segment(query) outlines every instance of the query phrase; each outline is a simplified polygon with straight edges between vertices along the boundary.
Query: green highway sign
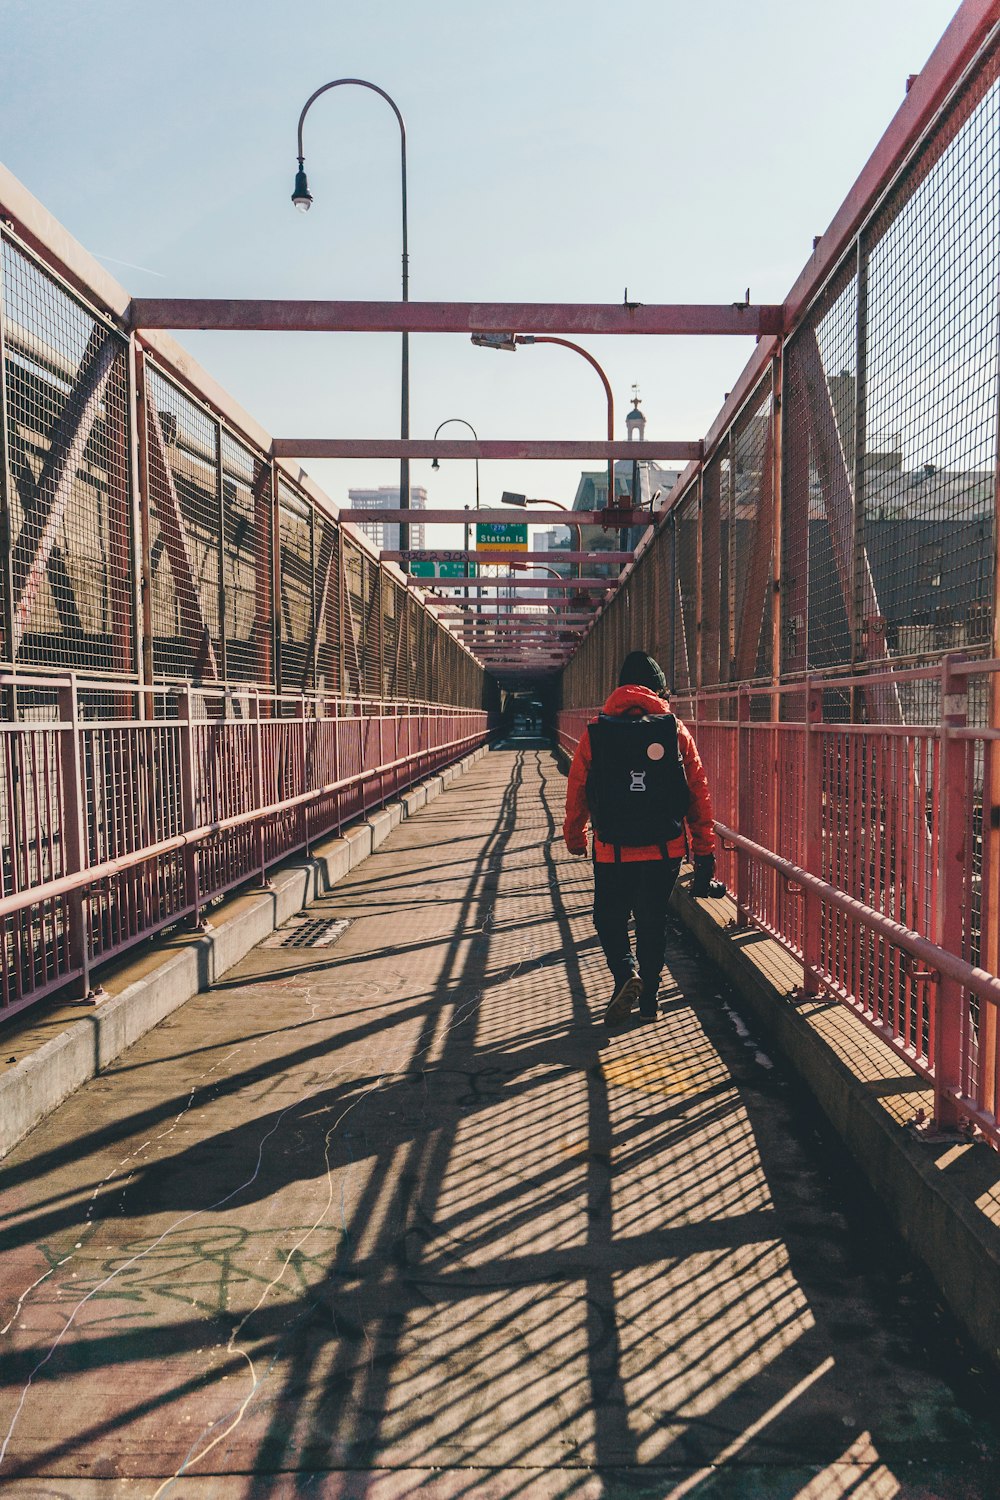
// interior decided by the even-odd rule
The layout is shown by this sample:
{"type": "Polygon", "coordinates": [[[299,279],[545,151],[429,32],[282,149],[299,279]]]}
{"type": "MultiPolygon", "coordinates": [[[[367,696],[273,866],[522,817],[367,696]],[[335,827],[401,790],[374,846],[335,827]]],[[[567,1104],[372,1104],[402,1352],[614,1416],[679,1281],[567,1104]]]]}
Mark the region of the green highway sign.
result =
{"type": "Polygon", "coordinates": [[[527,551],[528,541],[527,535],[528,529],[527,523],[506,521],[493,523],[476,523],[477,551],[507,551],[516,550],[527,551]]]}
{"type": "Polygon", "coordinates": [[[471,562],[468,564],[469,572],[466,576],[466,561],[428,559],[428,558],[411,558],[407,561],[410,576],[421,578],[434,578],[463,579],[467,576],[476,577],[477,565],[471,562]]]}

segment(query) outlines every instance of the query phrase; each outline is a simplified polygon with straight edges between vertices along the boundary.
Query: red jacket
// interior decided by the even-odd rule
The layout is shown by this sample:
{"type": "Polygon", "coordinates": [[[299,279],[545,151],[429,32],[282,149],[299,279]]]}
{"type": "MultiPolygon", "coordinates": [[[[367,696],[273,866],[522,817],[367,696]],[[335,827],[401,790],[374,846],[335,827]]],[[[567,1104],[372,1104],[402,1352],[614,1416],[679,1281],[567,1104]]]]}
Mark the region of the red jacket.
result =
{"type": "MultiPolygon", "coordinates": [[[[713,854],[715,845],[711,799],[706,774],[695,743],[687,727],[677,719],[677,740],[691,797],[686,823],[690,834],[692,855],[713,854]]],[[[569,852],[579,854],[587,853],[586,831],[589,817],[586,796],[586,782],[592,758],[589,734],[586,727],[578,743],[569,773],[563,834],[569,852]]],[[[670,712],[667,703],[651,690],[637,685],[628,685],[615,689],[605,703],[603,712],[610,715],[643,714],[652,715],[670,712]]],[[[663,859],[660,845],[621,847],[621,861],[626,862],[663,859]]],[[[615,862],[615,848],[594,836],[594,859],[601,863],[615,862]]],[[[667,844],[667,853],[670,858],[683,858],[687,852],[683,835],[667,844]]]]}

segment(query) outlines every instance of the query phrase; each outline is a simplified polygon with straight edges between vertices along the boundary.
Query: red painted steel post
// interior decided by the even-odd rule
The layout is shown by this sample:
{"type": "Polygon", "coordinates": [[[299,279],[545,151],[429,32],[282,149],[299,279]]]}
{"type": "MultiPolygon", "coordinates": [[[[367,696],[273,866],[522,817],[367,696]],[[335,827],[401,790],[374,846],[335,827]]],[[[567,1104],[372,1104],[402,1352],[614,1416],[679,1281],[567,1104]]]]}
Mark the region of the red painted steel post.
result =
{"type": "MultiPolygon", "coordinates": [[[[63,874],[74,874],[86,866],[86,833],[83,782],[80,749],[80,728],[76,674],[70,673],[68,686],[60,688],[58,692],[60,723],[60,766],[62,786],[62,821],[61,832],[64,849],[63,874]]],[[[84,998],[91,995],[90,977],[89,900],[79,887],[65,896],[65,906],[70,967],[80,974],[80,993],[84,998]]]]}
{"type": "MultiPolygon", "coordinates": [[[[749,724],[750,702],[749,693],[740,689],[737,700],[736,753],[735,757],[737,830],[746,837],[756,840],[758,833],[752,815],[752,797],[753,789],[750,772],[751,745],[749,724]]],[[[737,920],[740,925],[749,925],[751,918],[751,876],[749,855],[738,850],[736,892],[737,920]]]]}
{"type": "MultiPolygon", "coordinates": [[[[253,710],[252,781],[252,796],[254,808],[259,809],[266,805],[263,784],[263,733],[260,691],[255,691],[249,700],[253,710]]],[[[269,885],[266,866],[266,845],[264,819],[258,819],[256,831],[261,889],[267,889],[269,885]]]]}
{"type": "MultiPolygon", "coordinates": [[[[297,714],[302,728],[298,737],[301,761],[301,776],[300,787],[303,792],[310,790],[309,781],[308,725],[306,700],[303,696],[297,703],[297,714]]],[[[301,807],[304,850],[307,856],[310,852],[310,803],[306,800],[301,807]]]]}
{"type": "MultiPolygon", "coordinates": [[[[943,658],[941,672],[940,830],[937,855],[938,883],[934,941],[941,947],[963,958],[965,920],[968,899],[967,860],[971,828],[971,814],[967,770],[967,742],[951,732],[966,727],[968,712],[968,678],[953,671],[961,657],[954,654],[943,658]]],[[[941,1130],[954,1130],[961,1124],[961,1113],[955,1096],[962,1086],[963,1008],[966,1004],[963,990],[956,980],[939,974],[936,986],[936,1047],[933,1059],[936,1127],[941,1130]]]]}
{"type": "MultiPolygon", "coordinates": [[[[176,700],[179,722],[179,766],[181,786],[181,810],[182,832],[189,833],[197,827],[197,801],[196,734],[194,722],[194,696],[190,687],[186,686],[178,691],[176,700]]],[[[200,863],[198,847],[192,842],[184,846],[183,861],[185,880],[185,893],[190,906],[189,919],[194,926],[200,926],[200,863]]]]}
{"type": "MultiPolygon", "coordinates": [[[[804,779],[803,802],[804,828],[804,867],[812,875],[823,877],[823,820],[824,798],[823,774],[824,752],[823,686],[821,681],[811,680],[807,683],[806,714],[804,729],[804,779]]],[[[803,893],[803,993],[811,995],[819,993],[821,988],[819,977],[822,954],[822,907],[817,895],[808,886],[803,893]]]]}

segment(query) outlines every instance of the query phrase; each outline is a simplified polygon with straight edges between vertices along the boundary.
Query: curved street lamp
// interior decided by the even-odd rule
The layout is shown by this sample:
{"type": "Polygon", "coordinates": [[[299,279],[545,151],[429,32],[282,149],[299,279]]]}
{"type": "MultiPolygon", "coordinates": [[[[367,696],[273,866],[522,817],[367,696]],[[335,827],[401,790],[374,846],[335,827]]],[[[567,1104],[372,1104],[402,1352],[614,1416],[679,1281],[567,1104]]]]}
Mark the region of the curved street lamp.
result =
{"type": "MultiPolygon", "coordinates": [[[[293,205],[302,212],[307,212],[313,201],[308,185],[304,164],[303,129],[306,116],[313,103],[323,94],[339,86],[352,85],[363,87],[379,95],[389,104],[399,125],[401,150],[402,262],[402,302],[408,302],[408,242],[407,217],[406,138],[405,125],[400,110],[390,95],[378,85],[359,78],[341,78],[327,83],[315,91],[306,102],[299,117],[297,135],[297,157],[298,165],[292,197],[293,205]]],[[[400,436],[405,442],[409,437],[409,377],[408,334],[404,331],[402,335],[400,436]]],[[[400,509],[410,509],[410,472],[409,457],[400,459],[400,509]]],[[[404,523],[400,528],[400,548],[405,551],[409,545],[409,526],[404,523]]]]}
{"type": "MultiPolygon", "coordinates": [[[[566,512],[572,513],[571,508],[563,503],[553,499],[543,499],[531,498],[519,493],[504,491],[501,496],[501,504],[509,505],[523,508],[544,505],[554,506],[566,512]]],[[[575,532],[577,544],[577,551],[583,552],[582,527],[578,522],[567,521],[566,528],[575,532]]],[[[570,564],[570,576],[581,577],[581,563],[570,564]]]]}
{"type": "MultiPolygon", "coordinates": [[[[452,423],[458,423],[465,426],[472,433],[474,440],[478,443],[478,435],[471,423],[464,419],[458,418],[448,418],[441,422],[435,430],[433,437],[435,441],[443,427],[452,423]]],[[[475,458],[475,508],[478,515],[480,508],[479,454],[475,458]]],[[[465,530],[465,550],[469,551],[469,527],[466,523],[465,530]]],[[[432,461],[431,468],[436,471],[440,469],[440,463],[436,455],[432,461]]],[[[469,577],[469,562],[466,558],[465,569],[465,577],[469,577]]],[[[466,598],[469,591],[466,587],[466,598]]]]}
{"type": "MultiPolygon", "coordinates": [[[[514,352],[519,345],[541,344],[545,343],[563,346],[579,354],[593,367],[602,382],[607,402],[607,435],[609,443],[614,441],[614,404],[611,386],[604,370],[595,358],[583,347],[569,340],[552,336],[541,336],[501,333],[497,334],[482,333],[471,335],[471,340],[476,346],[507,350],[514,352]]],[[[613,507],[615,502],[614,473],[614,460],[608,459],[608,490],[607,507],[613,507]]]]}
{"type": "MultiPolygon", "coordinates": [[[[465,417],[445,417],[444,422],[439,422],[435,429],[435,440],[442,428],[447,428],[449,422],[459,422],[464,428],[468,428],[477,443],[480,437],[471,422],[466,422],[465,417]]],[[[475,511],[480,510],[480,456],[475,455],[475,511]]],[[[469,528],[466,522],[465,535],[465,551],[469,551],[469,528]]],[[[436,457],[430,461],[430,468],[439,469],[441,465],[436,457]]],[[[465,575],[467,580],[469,575],[469,559],[465,558],[465,575]]],[[[481,589],[476,586],[475,597],[480,597],[481,589]]],[[[469,598],[469,586],[466,582],[465,597],[469,598]]],[[[477,566],[475,576],[481,576],[477,566]]]]}

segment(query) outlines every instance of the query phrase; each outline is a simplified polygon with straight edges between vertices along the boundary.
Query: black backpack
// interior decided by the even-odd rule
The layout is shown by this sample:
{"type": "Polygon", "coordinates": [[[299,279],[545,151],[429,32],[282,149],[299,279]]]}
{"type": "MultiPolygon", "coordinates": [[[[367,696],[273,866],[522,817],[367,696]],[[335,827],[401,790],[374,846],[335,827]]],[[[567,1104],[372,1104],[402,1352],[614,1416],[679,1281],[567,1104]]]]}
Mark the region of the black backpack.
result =
{"type": "Polygon", "coordinates": [[[587,802],[593,829],[602,842],[622,846],[643,846],[665,844],[682,835],[682,827],[691,799],[678,747],[676,718],[670,713],[653,716],[602,716],[588,726],[592,757],[586,785],[587,802]]]}

